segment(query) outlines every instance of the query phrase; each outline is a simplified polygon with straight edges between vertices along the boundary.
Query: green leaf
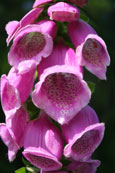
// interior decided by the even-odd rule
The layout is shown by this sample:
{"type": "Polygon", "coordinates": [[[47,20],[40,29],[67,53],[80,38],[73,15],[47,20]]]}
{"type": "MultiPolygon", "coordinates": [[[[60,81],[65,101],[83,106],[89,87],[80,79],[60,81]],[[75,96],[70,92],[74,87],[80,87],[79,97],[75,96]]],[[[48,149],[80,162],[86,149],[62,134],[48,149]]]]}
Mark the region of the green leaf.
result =
{"type": "Polygon", "coordinates": [[[90,89],[92,94],[93,94],[93,93],[95,89],[95,83],[88,81],[87,83],[90,89]]]}
{"type": "Polygon", "coordinates": [[[27,166],[26,169],[31,173],[39,173],[40,171],[41,170],[35,167],[33,167],[27,166]]]}
{"type": "Polygon", "coordinates": [[[84,14],[80,14],[80,18],[86,22],[88,23],[89,22],[89,18],[84,14]]]}
{"type": "Polygon", "coordinates": [[[26,167],[23,167],[15,171],[15,173],[26,173],[26,167]]]}

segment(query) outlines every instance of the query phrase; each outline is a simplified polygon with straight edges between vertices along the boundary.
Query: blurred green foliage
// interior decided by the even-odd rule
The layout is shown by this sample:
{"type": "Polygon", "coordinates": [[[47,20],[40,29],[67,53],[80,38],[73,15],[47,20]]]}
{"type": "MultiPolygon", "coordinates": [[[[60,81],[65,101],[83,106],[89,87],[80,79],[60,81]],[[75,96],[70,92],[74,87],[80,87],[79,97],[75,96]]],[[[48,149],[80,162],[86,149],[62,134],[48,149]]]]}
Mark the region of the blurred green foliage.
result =
{"type": "MultiPolygon", "coordinates": [[[[96,87],[95,91],[92,96],[90,104],[96,111],[98,115],[101,122],[105,122],[106,126],[105,135],[103,141],[99,147],[94,153],[93,158],[101,160],[102,163],[97,172],[98,173],[109,173],[107,172],[115,173],[115,76],[114,78],[115,72],[115,57],[114,59],[115,53],[115,0],[89,0],[88,4],[83,10],[83,14],[87,15],[89,19],[89,23],[93,26],[99,35],[105,40],[111,59],[111,65],[108,69],[107,74],[107,81],[101,81],[89,73],[90,72],[85,71],[85,79],[92,82],[96,83],[96,87]]],[[[16,20],[20,20],[31,8],[34,0],[0,0],[0,75],[4,73],[8,73],[10,66],[8,65],[7,56],[9,49],[6,45],[6,41],[7,35],[5,31],[5,26],[9,21],[16,20]]],[[[9,163],[7,157],[7,147],[0,140],[0,173],[13,173],[17,169],[24,166],[21,159],[21,151],[18,152],[16,160],[13,163],[9,163]]],[[[4,122],[4,114],[1,107],[0,110],[0,122],[4,122]]]]}

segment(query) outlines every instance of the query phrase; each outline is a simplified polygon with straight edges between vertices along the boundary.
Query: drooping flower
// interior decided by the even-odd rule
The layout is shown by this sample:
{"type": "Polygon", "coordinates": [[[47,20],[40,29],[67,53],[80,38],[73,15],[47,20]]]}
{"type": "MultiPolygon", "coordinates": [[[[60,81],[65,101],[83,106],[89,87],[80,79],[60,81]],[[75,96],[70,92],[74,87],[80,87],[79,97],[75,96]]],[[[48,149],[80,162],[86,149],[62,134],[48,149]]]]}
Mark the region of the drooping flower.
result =
{"type": "Polygon", "coordinates": [[[32,98],[33,102],[38,108],[42,109],[51,117],[58,122],[62,124],[66,123],[75,116],[75,114],[79,112],[83,107],[87,105],[90,99],[91,95],[90,89],[88,88],[87,83],[83,80],[83,76],[81,72],[80,73],[80,68],[77,68],[76,64],[76,60],[72,59],[73,63],[72,62],[70,63],[69,59],[74,53],[73,49],[68,49],[64,44],[60,43],[55,45],[51,55],[45,60],[47,61],[41,61],[41,62],[38,67],[39,81],[36,85],[34,90],[32,94],[32,98]]]}
{"type": "Polygon", "coordinates": [[[73,3],[81,7],[82,7],[88,3],[88,0],[69,0],[69,2],[73,3]]]}
{"type": "Polygon", "coordinates": [[[33,9],[26,14],[20,21],[12,21],[8,22],[8,23],[5,28],[8,35],[8,37],[6,41],[8,46],[10,42],[14,37],[15,37],[19,30],[29,24],[31,24],[36,20],[43,10],[43,8],[37,8],[33,9]]]}
{"type": "Polygon", "coordinates": [[[14,69],[16,68],[12,67],[8,74],[8,76],[4,75],[1,76],[1,100],[2,106],[4,111],[7,116],[11,114],[14,114],[19,107],[26,101],[29,96],[33,86],[34,82],[36,67],[36,65],[34,61],[25,61],[19,64],[19,69],[14,69]]]}
{"type": "Polygon", "coordinates": [[[16,156],[17,152],[23,145],[24,132],[27,124],[27,122],[29,118],[28,114],[23,107],[19,107],[21,108],[17,110],[15,114],[13,114],[9,117],[8,118],[6,114],[6,123],[0,123],[0,136],[2,140],[8,148],[8,158],[10,162],[14,160],[16,156]]]}
{"type": "Polygon", "coordinates": [[[100,166],[100,161],[98,160],[90,160],[92,159],[82,162],[84,161],[73,161],[67,166],[66,167],[68,170],[73,172],[74,173],[96,173],[97,168],[100,166]]]}
{"type": "Polygon", "coordinates": [[[64,154],[66,157],[70,157],[74,159],[75,160],[82,161],[86,161],[92,154],[102,141],[104,134],[104,123],[99,123],[98,120],[96,113],[91,107],[87,106],[81,110],[71,121],[67,124],[62,125],[62,129],[63,135],[67,143],[67,144],[64,149],[64,154]]]}
{"type": "Polygon", "coordinates": [[[85,66],[87,70],[88,70],[100,79],[105,80],[106,80],[106,69],[110,64],[110,59],[106,46],[105,42],[102,39],[102,38],[97,35],[95,31],[90,25],[85,22],[81,20],[80,20],[73,22],[69,23],[68,28],[68,32],[71,39],[73,43],[76,48],[76,55],[78,62],[81,66],[85,66]]]}
{"type": "Polygon", "coordinates": [[[16,67],[17,68],[20,62],[24,61],[25,60],[34,60],[38,65],[41,60],[41,57],[46,57],[50,55],[53,47],[53,43],[52,38],[49,34],[43,32],[41,27],[40,26],[36,24],[31,24],[33,25],[27,25],[27,26],[22,28],[18,33],[13,41],[13,45],[11,47],[9,52],[8,57],[9,64],[16,67]]]}
{"type": "Polygon", "coordinates": [[[61,162],[59,161],[62,155],[63,149],[63,139],[58,129],[49,119],[47,115],[43,112],[41,112],[40,117],[37,119],[30,122],[29,123],[26,129],[24,139],[24,149],[23,153],[24,157],[34,165],[44,171],[51,171],[60,169],[62,166],[61,162]],[[31,135],[31,139],[30,137],[31,135]]]}
{"type": "Polygon", "coordinates": [[[35,8],[41,6],[45,4],[47,4],[54,1],[55,0],[35,0],[34,5],[33,3],[33,8],[35,8]]]}
{"type": "Polygon", "coordinates": [[[50,6],[48,9],[48,15],[49,15],[51,20],[54,20],[62,22],[68,22],[75,21],[80,18],[80,13],[77,7],[75,7],[67,3],[63,2],[59,2],[55,4],[50,6]]]}

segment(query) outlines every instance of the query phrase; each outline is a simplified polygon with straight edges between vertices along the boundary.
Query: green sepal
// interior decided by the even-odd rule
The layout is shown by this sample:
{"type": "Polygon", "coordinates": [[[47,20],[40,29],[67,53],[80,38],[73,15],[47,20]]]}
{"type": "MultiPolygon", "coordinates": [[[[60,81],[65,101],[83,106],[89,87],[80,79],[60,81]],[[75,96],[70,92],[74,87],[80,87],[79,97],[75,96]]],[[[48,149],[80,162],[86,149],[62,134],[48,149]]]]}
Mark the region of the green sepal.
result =
{"type": "Polygon", "coordinates": [[[91,91],[91,93],[92,95],[95,89],[95,83],[88,81],[87,83],[91,91]]]}
{"type": "Polygon", "coordinates": [[[27,167],[23,167],[15,171],[15,173],[27,173],[26,168],[27,167]]]}

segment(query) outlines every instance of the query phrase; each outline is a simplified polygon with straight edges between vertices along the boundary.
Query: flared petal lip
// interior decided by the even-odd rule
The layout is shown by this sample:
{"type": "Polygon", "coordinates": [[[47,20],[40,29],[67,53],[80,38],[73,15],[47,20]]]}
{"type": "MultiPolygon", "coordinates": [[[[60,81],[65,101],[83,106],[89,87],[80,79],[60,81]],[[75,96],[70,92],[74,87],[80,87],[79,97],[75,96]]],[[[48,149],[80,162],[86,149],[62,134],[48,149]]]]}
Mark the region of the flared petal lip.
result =
{"type": "MultiPolygon", "coordinates": [[[[26,159],[30,161],[32,160],[29,160],[28,155],[28,154],[32,154],[32,155],[44,157],[52,160],[56,162],[57,165],[56,168],[51,168],[53,169],[49,168],[44,169],[46,168],[42,169],[44,170],[47,171],[51,171],[60,169],[62,167],[62,163],[58,161],[58,159],[56,157],[45,150],[40,148],[30,147],[23,150],[25,151],[22,152],[26,159]]],[[[38,165],[37,165],[33,163],[31,164],[33,164],[38,167],[38,165]]],[[[43,167],[39,167],[41,170],[42,168],[43,167]]]]}
{"type": "Polygon", "coordinates": [[[101,142],[103,138],[104,134],[104,132],[105,128],[104,123],[97,123],[92,125],[91,125],[87,127],[84,131],[80,133],[75,135],[73,138],[73,140],[66,145],[64,149],[64,155],[67,157],[71,157],[75,160],[78,160],[85,161],[91,156],[94,151],[98,146],[101,142]],[[80,159],[78,154],[78,157],[76,153],[74,157],[74,154],[72,150],[72,145],[87,132],[91,130],[99,130],[100,132],[99,137],[99,141],[95,146],[94,150],[90,151],[90,152],[87,156],[83,157],[85,156],[83,155],[82,159],[80,155],[80,159]]]}
{"type": "Polygon", "coordinates": [[[14,53],[14,49],[16,51],[15,49],[16,45],[21,38],[26,34],[32,32],[39,32],[43,34],[45,39],[46,43],[42,51],[37,54],[37,55],[32,57],[31,60],[34,60],[36,63],[37,66],[41,60],[42,57],[44,57],[44,58],[50,55],[51,52],[53,48],[53,42],[52,38],[49,34],[42,32],[42,28],[38,25],[34,24],[32,25],[28,25],[24,27],[21,29],[20,30],[16,36],[13,41],[13,44],[8,54],[8,58],[9,64],[15,67],[16,68],[17,68],[20,62],[25,60],[21,60],[19,56],[14,53]]]}
{"type": "Polygon", "coordinates": [[[82,110],[80,109],[87,105],[89,101],[91,96],[91,92],[86,83],[82,80],[82,76],[83,77],[81,73],[79,73],[77,69],[75,68],[77,67],[65,65],[58,66],[60,65],[55,65],[57,66],[50,67],[44,70],[43,74],[40,77],[40,81],[35,85],[35,89],[32,94],[32,100],[34,104],[35,104],[38,108],[40,103],[41,107],[42,110],[43,108],[45,112],[50,116],[61,124],[65,124],[66,123],[72,119],[72,117],[75,116],[78,111],[82,110]],[[47,104],[47,105],[41,102],[41,103],[38,101],[41,99],[38,100],[37,96],[39,93],[42,86],[42,84],[45,80],[45,78],[49,75],[55,73],[59,73],[57,72],[68,73],[75,74],[78,78],[78,79],[82,81],[83,91],[82,91],[83,93],[82,94],[84,98],[79,103],[77,102],[78,103],[75,102],[74,107],[75,108],[71,110],[75,112],[72,112],[72,114],[73,116],[70,116],[68,112],[68,117],[66,114],[66,121],[65,118],[60,115],[60,116],[55,114],[55,116],[53,115],[53,111],[50,111],[48,107],[52,103],[47,104]],[[84,94],[85,92],[85,98],[84,96],[83,92],[84,94]],[[77,103],[77,106],[75,106],[76,105],[77,103]]]}
{"type": "Polygon", "coordinates": [[[102,39],[102,38],[95,34],[89,34],[85,39],[85,40],[82,44],[78,46],[76,50],[76,54],[78,62],[81,66],[85,66],[88,70],[100,79],[102,80],[106,80],[106,66],[109,66],[110,64],[110,57],[108,53],[107,48],[105,43],[102,39]],[[106,59],[103,59],[103,61],[98,68],[94,65],[85,60],[82,55],[82,52],[84,44],[89,38],[94,39],[95,39],[100,42],[103,47],[106,55],[104,58],[106,59]]]}
{"type": "Polygon", "coordinates": [[[0,89],[1,101],[4,112],[6,116],[6,118],[8,118],[16,113],[16,112],[21,106],[21,102],[18,90],[15,88],[14,88],[17,99],[18,102],[17,103],[13,109],[7,110],[5,109],[3,104],[2,101],[3,97],[2,99],[3,95],[2,97],[2,92],[4,92],[4,89],[5,85],[9,84],[10,86],[10,84],[7,77],[5,77],[7,76],[3,74],[0,79],[0,89]],[[3,85],[2,83],[3,81],[3,85]]]}
{"type": "Polygon", "coordinates": [[[34,9],[33,9],[26,14],[20,21],[17,26],[14,30],[11,35],[10,34],[6,40],[7,44],[7,46],[8,46],[12,39],[17,35],[21,28],[22,28],[29,24],[32,24],[36,19],[42,12],[44,8],[36,8],[34,9]]]}

